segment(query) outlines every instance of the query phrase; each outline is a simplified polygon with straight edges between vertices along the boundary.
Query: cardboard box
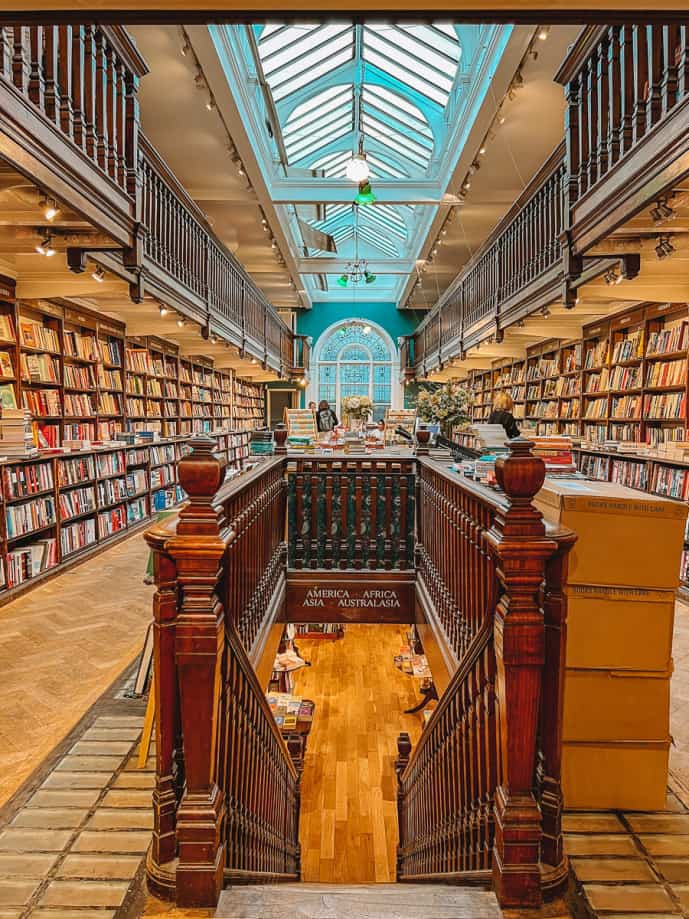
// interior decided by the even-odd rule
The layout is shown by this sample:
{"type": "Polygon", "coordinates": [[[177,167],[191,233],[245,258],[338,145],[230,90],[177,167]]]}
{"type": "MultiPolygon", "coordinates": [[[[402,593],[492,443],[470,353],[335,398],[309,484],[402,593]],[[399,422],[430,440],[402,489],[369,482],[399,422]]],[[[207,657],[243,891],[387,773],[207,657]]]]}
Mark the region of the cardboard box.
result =
{"type": "Polygon", "coordinates": [[[569,556],[568,583],[639,587],[662,590],[674,590],[678,587],[680,563],[688,507],[684,503],[648,494],[611,483],[576,480],[547,479],[533,502],[548,521],[573,529],[578,538],[569,556]]]}
{"type": "Polygon", "coordinates": [[[675,596],[673,591],[648,590],[640,587],[633,588],[573,584],[567,587],[567,621],[566,666],[572,668],[667,671],[671,665],[675,596]]]}
{"type": "Polygon", "coordinates": [[[643,741],[657,741],[668,736],[670,697],[670,672],[572,669],[566,669],[564,693],[563,741],[603,741],[608,742],[643,741]]]}
{"type": "Polygon", "coordinates": [[[670,738],[664,740],[641,742],[615,742],[563,743],[562,782],[565,808],[637,810],[661,810],[665,808],[670,738]]]}

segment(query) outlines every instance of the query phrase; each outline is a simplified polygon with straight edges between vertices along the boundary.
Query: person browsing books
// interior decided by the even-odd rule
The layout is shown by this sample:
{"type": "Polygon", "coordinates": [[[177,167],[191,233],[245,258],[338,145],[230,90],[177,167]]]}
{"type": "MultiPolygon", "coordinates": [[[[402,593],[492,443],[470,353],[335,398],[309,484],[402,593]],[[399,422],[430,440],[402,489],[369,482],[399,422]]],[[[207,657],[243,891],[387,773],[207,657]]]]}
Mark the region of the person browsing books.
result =
{"type": "Polygon", "coordinates": [[[502,424],[508,438],[517,438],[520,434],[520,430],[512,413],[514,404],[510,395],[506,392],[499,392],[494,398],[492,410],[488,419],[488,424],[502,424]]]}
{"type": "Polygon", "coordinates": [[[328,432],[333,430],[339,423],[335,412],[330,408],[329,403],[325,400],[321,400],[318,407],[318,411],[316,416],[318,432],[328,432]]]}

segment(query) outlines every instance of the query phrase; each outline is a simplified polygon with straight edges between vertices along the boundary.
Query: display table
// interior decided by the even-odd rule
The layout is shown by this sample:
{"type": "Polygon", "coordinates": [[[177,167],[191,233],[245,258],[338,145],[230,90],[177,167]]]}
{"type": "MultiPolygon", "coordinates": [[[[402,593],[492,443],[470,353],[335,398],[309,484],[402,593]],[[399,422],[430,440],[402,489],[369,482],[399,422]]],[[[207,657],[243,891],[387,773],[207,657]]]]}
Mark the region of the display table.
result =
{"type": "Polygon", "coordinates": [[[297,768],[301,769],[303,765],[303,760],[306,750],[307,739],[312,726],[315,705],[313,701],[296,696],[289,693],[268,693],[266,697],[268,704],[297,768]]]}
{"type": "Polygon", "coordinates": [[[570,554],[564,591],[567,599],[567,633],[565,657],[562,771],[564,801],[567,808],[638,810],[664,809],[668,770],[670,685],[674,606],[687,512],[687,505],[608,482],[548,479],[533,502],[549,521],[574,530],[578,538],[570,554]]]}
{"type": "Polygon", "coordinates": [[[414,653],[408,646],[403,646],[400,650],[400,654],[395,656],[394,661],[396,666],[404,673],[419,681],[419,691],[422,697],[418,704],[404,711],[405,714],[413,714],[420,711],[431,702],[438,699],[438,695],[427,660],[426,655],[414,653]]]}

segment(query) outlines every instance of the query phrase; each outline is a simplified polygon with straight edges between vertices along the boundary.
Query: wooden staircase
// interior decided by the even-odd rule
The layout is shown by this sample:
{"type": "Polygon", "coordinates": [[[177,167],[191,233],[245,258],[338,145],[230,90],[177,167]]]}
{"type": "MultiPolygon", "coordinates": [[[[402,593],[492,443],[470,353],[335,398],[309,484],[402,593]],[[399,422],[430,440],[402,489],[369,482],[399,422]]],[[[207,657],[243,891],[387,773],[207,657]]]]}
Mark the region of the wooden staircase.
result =
{"type": "Polygon", "coordinates": [[[319,884],[283,884],[255,886],[235,886],[222,891],[215,915],[217,919],[500,919],[501,914],[495,894],[491,891],[438,884],[411,885],[405,884],[343,885],[319,884]]]}

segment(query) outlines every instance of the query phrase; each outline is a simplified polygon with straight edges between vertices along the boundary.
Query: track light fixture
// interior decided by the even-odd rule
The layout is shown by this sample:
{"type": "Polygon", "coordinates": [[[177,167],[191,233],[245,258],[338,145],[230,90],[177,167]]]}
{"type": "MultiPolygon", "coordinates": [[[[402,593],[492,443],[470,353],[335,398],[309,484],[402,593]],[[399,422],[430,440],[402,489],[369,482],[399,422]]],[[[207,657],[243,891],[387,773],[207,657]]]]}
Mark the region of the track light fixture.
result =
{"type": "Polygon", "coordinates": [[[95,281],[102,284],[105,278],[105,273],[102,267],[98,266],[92,273],[92,277],[95,281]]]}
{"type": "Polygon", "coordinates": [[[178,316],[177,320],[176,321],[177,326],[180,328],[184,327],[185,323],[185,318],[182,316],[178,316]]]}
{"type": "Polygon", "coordinates": [[[209,95],[208,99],[205,104],[205,106],[208,111],[212,111],[216,106],[216,104],[213,96],[209,95]]]}
{"type": "Polygon", "coordinates": [[[52,244],[52,235],[48,233],[35,248],[35,251],[39,254],[46,257],[51,257],[55,255],[56,251],[52,244]]]}
{"type": "Polygon", "coordinates": [[[159,312],[161,317],[163,317],[167,315],[169,311],[167,307],[163,305],[162,304],[159,308],[159,312]]]}
{"type": "Polygon", "coordinates": [[[43,210],[44,216],[47,221],[53,221],[60,211],[60,209],[55,199],[49,196],[43,196],[41,203],[43,210]]]}

